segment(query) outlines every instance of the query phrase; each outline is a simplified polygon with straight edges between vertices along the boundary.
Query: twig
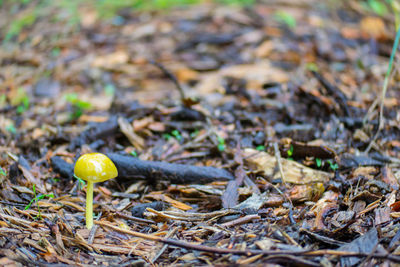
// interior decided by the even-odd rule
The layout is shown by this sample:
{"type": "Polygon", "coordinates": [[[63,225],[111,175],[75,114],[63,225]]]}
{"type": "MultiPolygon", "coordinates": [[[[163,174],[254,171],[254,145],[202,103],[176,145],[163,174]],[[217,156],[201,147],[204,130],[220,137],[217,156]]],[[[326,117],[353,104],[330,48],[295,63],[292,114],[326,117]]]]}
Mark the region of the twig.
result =
{"type": "MultiPolygon", "coordinates": [[[[151,263],[154,264],[157,260],[165,251],[168,247],[170,245],[166,244],[165,244],[153,258],[152,260],[151,258],[151,263]]],[[[171,230],[171,231],[167,233],[166,238],[169,238],[174,236],[178,229],[176,226],[175,228],[171,230]]]]}
{"type": "Polygon", "coordinates": [[[149,60],[149,64],[150,63],[156,66],[172,81],[178,90],[180,95],[181,101],[184,102],[183,100],[185,99],[185,94],[183,89],[176,77],[160,63],[153,60],[149,60]]]}
{"type": "MultiPolygon", "coordinates": [[[[276,159],[279,169],[281,175],[282,183],[286,186],[285,180],[285,176],[283,171],[283,167],[282,167],[280,151],[276,142],[274,142],[274,150],[276,159]]],[[[296,224],[296,222],[293,217],[293,204],[290,198],[280,190],[274,185],[273,185],[276,190],[284,197],[289,204],[289,217],[291,224],[296,224]]]]}
{"type": "Polygon", "coordinates": [[[221,224],[221,226],[225,227],[229,227],[242,224],[249,222],[253,220],[256,220],[262,218],[257,214],[251,214],[240,218],[221,224]]]}
{"type": "Polygon", "coordinates": [[[317,250],[313,251],[307,250],[285,251],[263,250],[258,250],[254,249],[246,250],[211,247],[210,246],[200,245],[178,240],[151,235],[120,228],[104,221],[95,221],[94,223],[104,227],[126,234],[152,241],[159,242],[183,248],[219,254],[232,254],[249,256],[258,255],[267,255],[271,256],[276,255],[284,255],[305,256],[316,257],[330,255],[344,257],[365,257],[370,256],[374,258],[385,259],[395,262],[400,262],[400,257],[398,256],[386,253],[367,253],[346,251],[330,250],[317,250]]]}
{"type": "Polygon", "coordinates": [[[150,220],[149,220],[132,216],[128,215],[118,211],[111,211],[114,213],[118,216],[122,218],[134,221],[141,224],[152,224],[155,222],[150,220]]]}

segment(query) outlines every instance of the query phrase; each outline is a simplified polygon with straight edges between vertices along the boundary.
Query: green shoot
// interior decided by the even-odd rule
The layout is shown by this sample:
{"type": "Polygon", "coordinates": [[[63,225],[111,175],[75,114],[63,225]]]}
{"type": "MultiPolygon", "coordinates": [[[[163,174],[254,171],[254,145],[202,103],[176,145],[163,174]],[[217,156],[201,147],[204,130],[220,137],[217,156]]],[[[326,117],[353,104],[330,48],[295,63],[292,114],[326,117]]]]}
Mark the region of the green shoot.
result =
{"type": "Polygon", "coordinates": [[[5,176],[6,176],[6,172],[1,166],[0,168],[0,175],[5,176]]]}
{"type": "Polygon", "coordinates": [[[293,29],[296,27],[297,23],[295,18],[290,14],[284,11],[276,11],[274,15],[275,20],[286,25],[288,28],[293,29]]]}
{"type": "Polygon", "coordinates": [[[380,16],[384,16],[384,15],[388,14],[388,9],[384,2],[380,0],[368,0],[366,9],[368,10],[369,9],[375,13],[380,16]]]}
{"type": "Polygon", "coordinates": [[[179,131],[178,130],[174,130],[171,132],[172,136],[173,136],[179,141],[183,140],[182,139],[182,137],[179,131]]]}
{"type": "Polygon", "coordinates": [[[306,64],[306,66],[307,70],[312,71],[318,72],[319,70],[319,69],[316,63],[312,62],[310,62],[306,64]]]}
{"type": "Polygon", "coordinates": [[[25,206],[24,210],[28,210],[35,201],[37,204],[38,212],[38,216],[37,214],[36,218],[42,219],[41,214],[40,206],[39,205],[38,201],[43,199],[46,198],[54,198],[54,194],[50,193],[51,194],[42,194],[38,195],[36,194],[36,190],[35,183],[32,187],[34,193],[34,197],[27,206],[25,206]]]}
{"type": "Polygon", "coordinates": [[[292,157],[293,155],[294,148],[293,145],[290,145],[290,147],[288,151],[287,150],[287,155],[288,157],[292,157]]]}
{"type": "Polygon", "coordinates": [[[256,148],[256,150],[260,151],[264,151],[265,150],[265,146],[261,145],[258,145],[256,148]]]}
{"type": "Polygon", "coordinates": [[[29,27],[30,26],[36,21],[37,17],[37,15],[35,11],[31,12],[30,12],[24,16],[11,22],[11,23],[5,36],[4,41],[4,42],[8,42],[9,41],[14,37],[20,34],[20,33],[25,27],[29,27]]]}
{"type": "Polygon", "coordinates": [[[322,160],[320,158],[316,158],[315,161],[318,168],[320,168],[322,165],[322,160]]]}
{"type": "Polygon", "coordinates": [[[191,133],[190,136],[192,138],[194,138],[198,136],[199,134],[199,130],[196,129],[196,130],[191,133]]]}
{"type": "Polygon", "coordinates": [[[161,136],[168,141],[169,141],[172,137],[170,134],[166,133],[165,133],[161,136]]]}
{"type": "Polygon", "coordinates": [[[79,189],[81,190],[85,185],[86,184],[84,180],[78,177],[74,174],[73,177],[77,179],[79,183],[79,189]]]}
{"type": "Polygon", "coordinates": [[[17,132],[17,131],[13,123],[9,123],[11,124],[7,125],[5,129],[12,134],[16,134],[17,132]]]}
{"type": "Polygon", "coordinates": [[[16,110],[18,114],[22,114],[23,113],[27,110],[29,109],[29,98],[26,94],[21,100],[21,104],[17,107],[17,110],[16,110]]]}
{"type": "MultiPolygon", "coordinates": [[[[365,153],[369,152],[369,151],[377,138],[381,130],[383,129],[384,125],[384,119],[383,115],[384,107],[384,98],[385,100],[387,90],[391,75],[395,56],[399,44],[400,38],[400,27],[397,31],[395,40],[392,49],[388,67],[387,72],[386,72],[383,86],[380,99],[379,98],[380,103],[379,114],[379,124],[378,129],[367,148],[365,152],[365,153]]],[[[374,107],[375,103],[373,103],[374,107]]]]}
{"type": "Polygon", "coordinates": [[[113,96],[115,92],[115,86],[112,84],[108,84],[104,87],[104,91],[107,96],[113,96]]]}
{"type": "Polygon", "coordinates": [[[70,117],[72,120],[77,119],[82,115],[84,111],[89,109],[91,108],[91,104],[89,102],[83,101],[78,99],[78,94],[74,93],[70,93],[72,94],[67,94],[65,97],[68,103],[69,102],[72,106],[73,110],[71,114],[70,113],[70,117]]]}
{"type": "Polygon", "coordinates": [[[131,156],[136,157],[138,156],[137,152],[133,150],[130,152],[130,154],[131,156]]]}
{"type": "Polygon", "coordinates": [[[327,162],[329,165],[330,169],[334,171],[338,169],[339,167],[337,163],[334,163],[330,160],[327,161],[327,162]]]}
{"type": "Polygon", "coordinates": [[[225,140],[220,136],[218,136],[218,143],[217,147],[220,152],[226,151],[225,150],[226,146],[225,145],[225,140]]]}

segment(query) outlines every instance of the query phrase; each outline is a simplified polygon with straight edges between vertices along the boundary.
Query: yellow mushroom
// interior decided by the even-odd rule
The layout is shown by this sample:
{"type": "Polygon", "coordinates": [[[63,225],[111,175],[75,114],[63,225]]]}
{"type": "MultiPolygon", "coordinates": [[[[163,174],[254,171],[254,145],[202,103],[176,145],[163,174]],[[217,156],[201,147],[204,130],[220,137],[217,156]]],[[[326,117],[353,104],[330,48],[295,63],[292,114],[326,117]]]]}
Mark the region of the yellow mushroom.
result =
{"type": "Polygon", "coordinates": [[[78,158],[75,164],[74,171],[75,176],[79,177],[83,180],[87,181],[86,198],[86,228],[91,229],[93,225],[93,187],[94,183],[101,182],[114,178],[118,176],[118,172],[116,167],[112,161],[105,155],[100,153],[88,153],[90,154],[85,154],[78,158]]]}

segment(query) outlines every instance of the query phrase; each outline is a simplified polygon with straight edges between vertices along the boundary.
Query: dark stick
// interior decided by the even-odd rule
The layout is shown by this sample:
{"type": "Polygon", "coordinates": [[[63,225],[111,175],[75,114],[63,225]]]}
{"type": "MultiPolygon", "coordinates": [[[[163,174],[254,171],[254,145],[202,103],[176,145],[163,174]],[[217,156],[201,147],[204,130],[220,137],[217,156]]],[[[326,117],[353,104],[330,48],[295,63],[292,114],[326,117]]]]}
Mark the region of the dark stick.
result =
{"type": "Polygon", "coordinates": [[[181,101],[184,102],[183,100],[185,99],[185,95],[184,91],[176,77],[160,63],[153,60],[149,60],[149,64],[150,63],[158,67],[170,80],[174,83],[180,94],[181,101]]]}
{"type": "Polygon", "coordinates": [[[174,183],[180,184],[197,183],[206,183],[218,180],[233,180],[234,178],[232,174],[226,170],[213,167],[206,167],[162,162],[158,161],[145,161],[129,156],[125,156],[114,153],[106,154],[115,164],[118,170],[118,179],[123,180],[128,180],[137,178],[146,179],[151,181],[164,180],[168,180],[174,183]]]}

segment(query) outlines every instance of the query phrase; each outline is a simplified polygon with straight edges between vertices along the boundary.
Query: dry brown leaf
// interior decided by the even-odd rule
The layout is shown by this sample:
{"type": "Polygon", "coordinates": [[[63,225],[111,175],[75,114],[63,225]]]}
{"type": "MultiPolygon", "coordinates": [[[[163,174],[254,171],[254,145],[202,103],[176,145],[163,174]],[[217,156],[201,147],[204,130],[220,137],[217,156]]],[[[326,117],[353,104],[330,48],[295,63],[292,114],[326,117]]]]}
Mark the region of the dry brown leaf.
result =
{"type": "MultiPolygon", "coordinates": [[[[282,158],[281,161],[282,166],[284,175],[284,183],[303,184],[308,184],[317,182],[322,183],[326,182],[333,177],[333,174],[317,170],[312,169],[294,161],[282,158]]],[[[275,157],[270,155],[265,152],[260,152],[256,150],[252,149],[245,149],[243,157],[252,170],[256,172],[260,172],[264,175],[271,179],[277,179],[282,177],[278,169],[277,161],[275,157]]]]}
{"type": "Polygon", "coordinates": [[[145,145],[145,143],[143,139],[134,132],[133,127],[125,118],[121,117],[119,117],[118,120],[118,122],[120,129],[128,139],[131,144],[139,151],[142,151],[145,145]]]}
{"type": "Polygon", "coordinates": [[[120,50],[112,53],[101,56],[98,56],[94,59],[92,63],[92,67],[102,68],[107,69],[112,69],[114,66],[127,63],[129,59],[129,55],[126,51],[120,50]]]}
{"type": "Polygon", "coordinates": [[[385,31],[386,33],[385,25],[384,21],[381,18],[368,16],[363,18],[360,23],[360,27],[364,37],[366,37],[378,39],[384,39],[386,36],[385,31]]]}

